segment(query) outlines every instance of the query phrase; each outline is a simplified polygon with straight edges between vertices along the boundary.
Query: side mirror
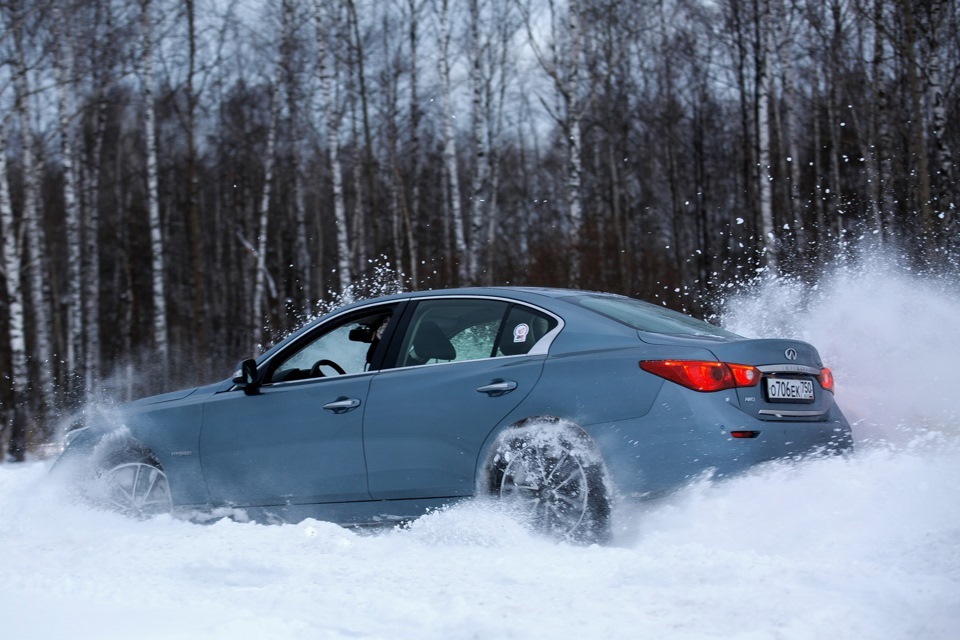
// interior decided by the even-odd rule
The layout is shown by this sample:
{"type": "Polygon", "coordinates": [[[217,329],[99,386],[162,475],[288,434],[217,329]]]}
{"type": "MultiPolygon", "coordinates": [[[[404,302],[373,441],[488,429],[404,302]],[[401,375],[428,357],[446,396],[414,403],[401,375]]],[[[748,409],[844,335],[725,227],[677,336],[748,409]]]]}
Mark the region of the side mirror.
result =
{"type": "Polygon", "coordinates": [[[259,374],[255,359],[248,359],[243,361],[235,372],[231,382],[243,389],[246,394],[251,395],[256,393],[260,385],[259,374]]]}

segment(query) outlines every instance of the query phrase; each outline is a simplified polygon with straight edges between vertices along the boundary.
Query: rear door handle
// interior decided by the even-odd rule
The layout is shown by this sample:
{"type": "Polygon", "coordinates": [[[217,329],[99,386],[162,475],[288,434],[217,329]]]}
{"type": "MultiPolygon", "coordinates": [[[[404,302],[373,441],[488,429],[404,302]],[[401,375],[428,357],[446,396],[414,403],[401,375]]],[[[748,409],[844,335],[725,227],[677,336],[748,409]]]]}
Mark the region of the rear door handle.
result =
{"type": "Polygon", "coordinates": [[[476,391],[481,393],[485,393],[492,397],[500,396],[510,392],[517,388],[518,384],[514,381],[508,380],[496,380],[489,384],[478,387],[476,391]]]}
{"type": "Polygon", "coordinates": [[[348,412],[358,407],[361,403],[359,399],[353,398],[341,397],[336,400],[322,405],[323,409],[339,414],[348,412]]]}

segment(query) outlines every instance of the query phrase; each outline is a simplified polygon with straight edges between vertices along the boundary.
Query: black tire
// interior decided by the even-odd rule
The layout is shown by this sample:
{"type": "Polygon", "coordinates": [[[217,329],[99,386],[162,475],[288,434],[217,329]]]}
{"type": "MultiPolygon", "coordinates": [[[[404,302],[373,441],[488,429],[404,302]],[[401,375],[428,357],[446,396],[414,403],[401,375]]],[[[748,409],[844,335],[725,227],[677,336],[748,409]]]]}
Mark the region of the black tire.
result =
{"type": "Polygon", "coordinates": [[[611,499],[603,463],[588,436],[578,429],[553,423],[543,426],[512,429],[502,437],[493,457],[489,488],[492,494],[507,504],[536,531],[557,539],[583,544],[608,542],[610,538],[611,499]]]}

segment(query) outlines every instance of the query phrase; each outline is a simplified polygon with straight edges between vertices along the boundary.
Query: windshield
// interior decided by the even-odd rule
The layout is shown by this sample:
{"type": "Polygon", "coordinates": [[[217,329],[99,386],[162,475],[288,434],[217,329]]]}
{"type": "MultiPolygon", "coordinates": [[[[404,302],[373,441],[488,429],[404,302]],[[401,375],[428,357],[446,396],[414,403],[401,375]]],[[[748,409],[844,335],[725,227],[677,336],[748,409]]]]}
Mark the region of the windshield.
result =
{"type": "Polygon", "coordinates": [[[709,336],[725,338],[740,338],[737,334],[727,331],[701,320],[655,305],[631,298],[595,295],[587,295],[571,299],[577,304],[641,331],[670,334],[709,336]]]}

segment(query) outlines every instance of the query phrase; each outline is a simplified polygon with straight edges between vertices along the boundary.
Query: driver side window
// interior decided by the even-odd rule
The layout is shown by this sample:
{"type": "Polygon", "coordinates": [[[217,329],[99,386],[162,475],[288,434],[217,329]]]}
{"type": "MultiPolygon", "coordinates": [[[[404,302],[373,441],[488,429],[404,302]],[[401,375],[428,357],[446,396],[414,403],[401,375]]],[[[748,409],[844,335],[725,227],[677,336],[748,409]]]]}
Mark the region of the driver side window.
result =
{"type": "Polygon", "coordinates": [[[380,341],[392,317],[392,308],[380,308],[373,312],[367,312],[358,317],[354,315],[329,327],[282,359],[270,375],[268,382],[275,383],[314,378],[362,373],[369,370],[380,341]]]}

